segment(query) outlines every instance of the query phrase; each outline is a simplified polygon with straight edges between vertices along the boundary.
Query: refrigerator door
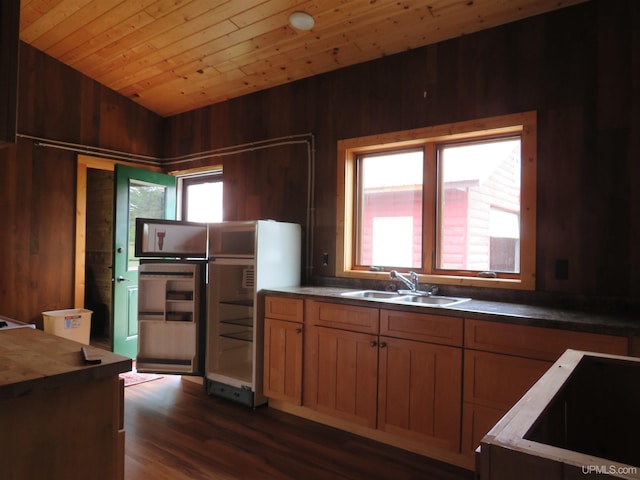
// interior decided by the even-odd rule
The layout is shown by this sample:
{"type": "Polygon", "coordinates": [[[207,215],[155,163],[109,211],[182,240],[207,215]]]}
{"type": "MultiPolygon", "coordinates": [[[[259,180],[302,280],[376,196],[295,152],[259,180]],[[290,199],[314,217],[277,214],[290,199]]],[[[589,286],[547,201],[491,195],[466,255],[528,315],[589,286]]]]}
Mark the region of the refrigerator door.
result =
{"type": "Polygon", "coordinates": [[[136,361],[136,369],[141,372],[169,373],[199,375],[203,373],[204,353],[204,299],[202,293],[204,289],[204,263],[188,262],[146,261],[139,266],[138,313],[138,353],[136,361]]]}
{"type": "Polygon", "coordinates": [[[255,262],[251,259],[221,259],[209,264],[209,270],[207,358],[205,366],[209,393],[228,398],[254,407],[255,379],[255,346],[259,339],[257,335],[254,312],[255,290],[255,262]]]}
{"type": "Polygon", "coordinates": [[[135,255],[139,258],[206,258],[207,242],[207,224],[201,223],[156,219],[136,218],[136,230],[135,255]]]}
{"type": "Polygon", "coordinates": [[[205,382],[208,393],[226,398],[251,406],[256,406],[267,402],[262,393],[263,345],[263,324],[257,303],[257,294],[260,289],[300,285],[301,246],[300,225],[287,223],[261,220],[253,222],[232,222],[215,227],[220,233],[218,245],[211,231],[212,251],[218,251],[218,255],[210,255],[207,314],[207,359],[205,363],[205,382]],[[233,257],[229,249],[217,248],[235,244],[226,242],[225,238],[236,238],[237,243],[232,248],[238,256],[233,257]]]}

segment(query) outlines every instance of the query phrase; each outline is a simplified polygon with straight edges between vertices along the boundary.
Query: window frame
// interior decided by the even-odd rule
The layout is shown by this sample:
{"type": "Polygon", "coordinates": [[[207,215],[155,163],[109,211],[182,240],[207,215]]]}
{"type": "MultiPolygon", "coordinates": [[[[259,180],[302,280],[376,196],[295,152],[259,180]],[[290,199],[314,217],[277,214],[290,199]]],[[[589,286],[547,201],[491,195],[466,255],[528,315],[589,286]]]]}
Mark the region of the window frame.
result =
{"type": "Polygon", "coordinates": [[[356,164],[358,155],[411,148],[424,148],[423,191],[423,234],[431,227],[432,235],[423,235],[423,269],[418,271],[421,282],[425,283],[535,290],[536,208],[537,161],[537,112],[526,112],[375,135],[348,139],[338,140],[337,213],[336,276],[341,277],[379,280],[388,278],[388,271],[355,266],[357,224],[356,211],[357,179],[356,164]],[[500,273],[497,278],[478,277],[476,272],[437,270],[435,260],[436,239],[441,233],[437,219],[438,205],[437,144],[502,137],[511,134],[521,135],[521,194],[520,217],[520,274],[500,273]]]}
{"type": "Polygon", "coordinates": [[[176,176],[177,180],[177,213],[179,219],[184,220],[187,212],[188,204],[186,195],[188,186],[209,182],[213,180],[218,181],[224,184],[223,168],[219,165],[186,170],[171,172],[171,174],[176,176]]]}

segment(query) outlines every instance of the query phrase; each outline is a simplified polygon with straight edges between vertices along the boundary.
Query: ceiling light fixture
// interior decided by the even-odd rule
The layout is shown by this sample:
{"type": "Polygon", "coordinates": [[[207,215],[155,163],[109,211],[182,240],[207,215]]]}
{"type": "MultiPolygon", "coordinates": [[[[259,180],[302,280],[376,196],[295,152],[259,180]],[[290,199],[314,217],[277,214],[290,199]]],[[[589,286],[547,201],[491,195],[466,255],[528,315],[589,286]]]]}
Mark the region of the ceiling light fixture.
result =
{"type": "Polygon", "coordinates": [[[296,11],[291,14],[289,18],[290,24],[295,28],[299,30],[310,30],[314,27],[315,21],[313,17],[309,14],[305,12],[300,11],[296,11]]]}

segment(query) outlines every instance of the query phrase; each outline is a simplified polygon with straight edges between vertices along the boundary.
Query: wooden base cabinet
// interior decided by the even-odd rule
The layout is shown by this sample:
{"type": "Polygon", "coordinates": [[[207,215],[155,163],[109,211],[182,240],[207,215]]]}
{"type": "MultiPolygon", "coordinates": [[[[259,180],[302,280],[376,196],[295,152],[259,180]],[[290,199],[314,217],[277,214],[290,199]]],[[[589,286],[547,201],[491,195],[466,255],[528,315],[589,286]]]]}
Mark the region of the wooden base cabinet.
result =
{"type": "Polygon", "coordinates": [[[265,394],[276,408],[465,468],[474,469],[475,451],[483,437],[547,370],[552,363],[568,348],[622,355],[627,355],[628,338],[614,336],[472,319],[422,312],[360,306],[305,299],[267,297],[265,307],[265,394]]]}
{"type": "Polygon", "coordinates": [[[305,310],[305,321],[307,326],[304,349],[304,374],[303,405],[319,412],[350,423],[371,428],[376,428],[377,409],[376,400],[377,392],[379,309],[311,301],[306,301],[305,310]]]}
{"type": "Polygon", "coordinates": [[[462,357],[462,348],[457,348],[389,337],[380,337],[378,412],[378,429],[419,442],[427,443],[442,449],[458,452],[460,447],[460,412],[462,357]]]}
{"type": "Polygon", "coordinates": [[[303,329],[303,301],[294,299],[274,297],[265,297],[264,343],[264,360],[263,393],[267,398],[283,400],[294,405],[301,405],[302,401],[303,329]]]}
{"type": "Polygon", "coordinates": [[[319,412],[417,443],[428,444],[440,449],[456,452],[460,451],[460,423],[462,359],[462,320],[422,314],[315,302],[308,302],[306,321],[309,325],[305,342],[304,405],[319,412]],[[441,345],[425,341],[434,339],[459,346],[441,345]]]}
{"type": "Polygon", "coordinates": [[[322,413],[356,424],[372,428],[376,428],[376,407],[378,364],[378,336],[374,335],[316,326],[309,326],[306,332],[304,384],[304,405],[322,413]]]}
{"type": "Polygon", "coordinates": [[[471,350],[466,350],[464,361],[464,385],[462,451],[468,455],[473,455],[482,438],[519,399],[547,370],[551,366],[552,362],[471,350]]]}
{"type": "Polygon", "coordinates": [[[626,355],[628,351],[628,341],[626,337],[562,330],[533,326],[467,319],[465,323],[462,445],[462,453],[471,458],[483,437],[529,389],[567,349],[573,349],[620,355],[626,355]]]}

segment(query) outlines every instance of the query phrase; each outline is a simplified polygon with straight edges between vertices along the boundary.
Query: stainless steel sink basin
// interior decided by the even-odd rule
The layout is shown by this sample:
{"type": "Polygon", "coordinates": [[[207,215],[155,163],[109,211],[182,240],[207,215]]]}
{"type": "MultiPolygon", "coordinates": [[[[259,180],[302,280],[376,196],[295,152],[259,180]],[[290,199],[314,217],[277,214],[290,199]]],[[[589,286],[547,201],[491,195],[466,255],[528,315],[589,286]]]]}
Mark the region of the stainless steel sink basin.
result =
{"type": "Polygon", "coordinates": [[[340,295],[344,296],[356,298],[375,299],[393,299],[400,298],[397,292],[382,291],[374,290],[361,290],[363,291],[345,292],[340,295]]]}
{"type": "Polygon", "coordinates": [[[439,296],[428,296],[412,295],[410,296],[402,296],[396,299],[393,303],[403,303],[423,305],[434,306],[450,306],[462,303],[470,300],[470,298],[439,296]]]}
{"type": "Polygon", "coordinates": [[[468,301],[470,298],[453,297],[432,295],[433,296],[421,295],[400,295],[396,292],[373,290],[361,290],[359,291],[345,292],[340,295],[347,297],[383,301],[395,303],[418,305],[431,306],[437,307],[440,306],[451,306],[468,301]]]}

